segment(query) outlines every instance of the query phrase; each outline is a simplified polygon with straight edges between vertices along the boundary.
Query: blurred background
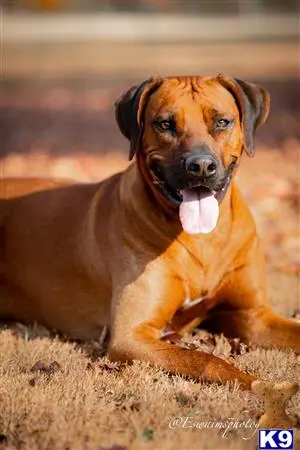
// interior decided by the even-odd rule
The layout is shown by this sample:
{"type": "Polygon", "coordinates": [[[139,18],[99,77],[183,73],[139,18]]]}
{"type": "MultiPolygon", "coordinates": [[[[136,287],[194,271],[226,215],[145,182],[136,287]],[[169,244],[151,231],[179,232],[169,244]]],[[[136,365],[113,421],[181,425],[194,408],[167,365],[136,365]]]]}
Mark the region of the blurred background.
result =
{"type": "Polygon", "coordinates": [[[1,135],[0,164],[2,177],[13,176],[35,176],[69,178],[85,181],[98,180],[126,166],[128,145],[118,130],[114,120],[113,101],[127,88],[153,74],[168,75],[188,74],[215,75],[221,72],[261,84],[272,94],[271,113],[267,123],[258,133],[256,157],[251,160],[245,156],[239,176],[242,190],[249,201],[265,245],[268,266],[274,275],[285,274],[286,289],[290,291],[292,282],[295,293],[299,290],[300,247],[299,234],[299,158],[300,138],[299,115],[299,2],[295,0],[174,0],[2,0],[1,14],[2,46],[1,50],[2,82],[0,88],[0,131],[1,135]]]}

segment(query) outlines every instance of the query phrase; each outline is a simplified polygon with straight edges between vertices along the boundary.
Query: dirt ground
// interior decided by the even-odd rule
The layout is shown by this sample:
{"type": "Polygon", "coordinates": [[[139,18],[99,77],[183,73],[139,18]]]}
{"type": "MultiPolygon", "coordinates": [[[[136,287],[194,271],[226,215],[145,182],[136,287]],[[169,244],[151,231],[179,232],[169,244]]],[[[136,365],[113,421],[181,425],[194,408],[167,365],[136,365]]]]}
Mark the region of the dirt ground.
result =
{"type": "MultiPolygon", "coordinates": [[[[166,373],[145,363],[136,362],[132,365],[111,364],[105,357],[103,343],[99,342],[81,344],[64,340],[38,326],[28,327],[21,324],[2,324],[0,335],[0,449],[56,450],[107,449],[113,450],[138,449],[254,449],[257,441],[255,428],[228,431],[213,429],[201,429],[201,423],[248,416],[252,418],[254,426],[262,412],[262,404],[253,394],[243,392],[233,385],[220,386],[203,383],[199,384],[166,373]]],[[[0,168],[2,177],[15,176],[34,176],[68,178],[84,181],[99,180],[127,166],[127,144],[118,131],[113,119],[112,101],[134,80],[128,79],[121,82],[105,79],[93,80],[49,80],[36,82],[26,79],[8,79],[0,101],[0,121],[2,139],[0,168]]],[[[244,157],[239,174],[240,185],[255,217],[266,255],[270,288],[270,301],[276,310],[287,316],[299,318],[300,302],[299,272],[300,268],[299,203],[300,198],[299,163],[300,136],[297,116],[299,108],[295,94],[296,80],[269,80],[261,82],[272,92],[273,110],[267,125],[258,135],[256,155],[253,159],[244,157]]],[[[239,367],[270,380],[300,380],[300,357],[289,351],[250,349],[233,343],[220,336],[214,337],[199,332],[185,337],[186,345],[207,349],[228,358],[239,367]]],[[[287,404],[291,414],[300,427],[300,392],[287,404]]]]}

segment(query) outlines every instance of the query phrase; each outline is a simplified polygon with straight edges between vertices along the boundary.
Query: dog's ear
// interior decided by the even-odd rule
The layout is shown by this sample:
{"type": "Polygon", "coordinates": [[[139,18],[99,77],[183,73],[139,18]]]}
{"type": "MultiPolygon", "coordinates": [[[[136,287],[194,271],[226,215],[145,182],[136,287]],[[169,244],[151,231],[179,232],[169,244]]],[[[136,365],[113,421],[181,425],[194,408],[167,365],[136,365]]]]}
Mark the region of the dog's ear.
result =
{"type": "Polygon", "coordinates": [[[254,135],[257,128],[264,123],[268,116],[270,107],[270,97],[269,93],[259,86],[242,80],[229,78],[222,74],[219,74],[217,78],[220,84],[228,90],[234,97],[238,107],[244,136],[244,148],[247,154],[252,157],[254,156],[254,135]]]}
{"type": "Polygon", "coordinates": [[[162,83],[163,79],[159,77],[154,77],[148,79],[139,85],[132,87],[121,96],[115,103],[115,115],[119,128],[122,133],[130,142],[129,160],[132,159],[138,149],[143,129],[143,115],[148,100],[150,96],[162,83]]]}

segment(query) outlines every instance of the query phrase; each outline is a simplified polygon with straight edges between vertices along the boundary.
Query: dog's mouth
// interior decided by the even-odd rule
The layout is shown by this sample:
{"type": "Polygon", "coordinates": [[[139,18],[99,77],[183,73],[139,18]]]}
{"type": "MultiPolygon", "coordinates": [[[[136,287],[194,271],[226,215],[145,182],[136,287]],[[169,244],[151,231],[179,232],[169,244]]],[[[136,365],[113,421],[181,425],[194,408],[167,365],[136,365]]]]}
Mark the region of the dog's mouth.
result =
{"type": "Polygon", "coordinates": [[[206,197],[213,194],[220,203],[223,199],[222,194],[222,190],[224,185],[223,181],[219,182],[216,186],[210,187],[201,183],[197,185],[195,182],[191,183],[184,181],[180,182],[181,186],[176,189],[168,182],[163,170],[159,163],[155,162],[151,164],[150,172],[151,171],[153,175],[153,180],[154,184],[158,185],[165,195],[175,207],[179,207],[183,200],[184,195],[184,191],[196,194],[200,198],[206,197]]]}
{"type": "Polygon", "coordinates": [[[177,189],[172,186],[169,182],[161,165],[157,163],[152,164],[150,169],[153,175],[153,181],[161,190],[166,198],[172,203],[174,207],[179,208],[179,216],[183,229],[190,234],[209,233],[216,227],[219,215],[219,206],[225,196],[231,180],[234,168],[236,163],[232,162],[228,167],[223,178],[213,186],[209,186],[202,184],[197,184],[185,180],[180,181],[177,189]]]}

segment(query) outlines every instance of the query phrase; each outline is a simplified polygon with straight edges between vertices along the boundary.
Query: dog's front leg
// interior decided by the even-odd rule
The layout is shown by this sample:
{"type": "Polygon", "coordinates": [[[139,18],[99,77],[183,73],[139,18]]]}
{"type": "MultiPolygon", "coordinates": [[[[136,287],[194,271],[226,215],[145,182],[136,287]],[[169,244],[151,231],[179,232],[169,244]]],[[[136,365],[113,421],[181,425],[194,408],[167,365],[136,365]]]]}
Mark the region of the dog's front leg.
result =
{"type": "Polygon", "coordinates": [[[204,380],[222,382],[237,380],[243,388],[250,389],[251,383],[256,377],[245,373],[220,358],[204,352],[186,349],[160,340],[160,334],[165,325],[170,322],[175,312],[182,303],[184,298],[184,294],[181,281],[152,278],[143,277],[131,284],[126,286],[123,290],[119,289],[118,294],[114,299],[114,321],[112,331],[112,338],[109,351],[109,357],[114,360],[128,361],[136,359],[147,361],[163,368],[172,373],[180,374],[191,377],[197,380],[204,380]]]}

